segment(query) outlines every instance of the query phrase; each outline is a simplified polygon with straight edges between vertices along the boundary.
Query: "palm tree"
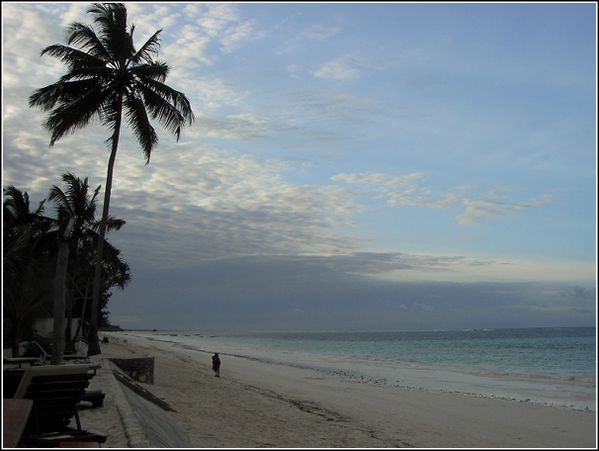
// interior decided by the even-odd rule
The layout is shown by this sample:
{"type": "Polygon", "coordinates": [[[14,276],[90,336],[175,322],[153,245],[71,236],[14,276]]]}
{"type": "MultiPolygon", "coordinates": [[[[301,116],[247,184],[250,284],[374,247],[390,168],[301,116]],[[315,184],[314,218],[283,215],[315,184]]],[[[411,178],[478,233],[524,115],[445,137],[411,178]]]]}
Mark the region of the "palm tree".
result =
{"type": "Polygon", "coordinates": [[[68,72],[55,83],[39,89],[29,97],[29,106],[38,106],[50,113],[45,125],[51,133],[50,146],[65,135],[84,127],[93,119],[98,119],[113,132],[107,141],[111,146],[107,172],[100,237],[97,250],[92,298],[92,311],[89,336],[89,356],[101,353],[99,344],[97,314],[101,285],[101,265],[112,186],[113,173],[123,116],[131,128],[143,151],[148,165],[152,150],[159,140],[147,114],[160,122],[179,139],[182,127],[187,123],[191,124],[194,118],[190,103],[184,94],[164,84],[169,70],[168,64],[153,59],[160,45],[159,36],[162,30],[158,30],[136,51],[133,42],[134,25],[127,27],[127,12],[125,6],[119,3],[96,3],[86,12],[91,13],[98,28],[97,34],[91,26],[75,22],[67,28],[67,45],[56,44],[45,48],[41,53],[56,57],[68,66],[68,72]],[[80,46],[75,49],[71,44],[80,46]]]}
{"type": "Polygon", "coordinates": [[[61,364],[65,348],[65,318],[67,291],[67,273],[69,258],[73,245],[80,237],[85,223],[93,219],[96,207],[95,200],[101,187],[99,185],[90,199],[88,192],[88,179],[82,180],[69,173],[62,175],[62,180],[67,186],[66,192],[56,185],[51,187],[48,199],[56,202],[57,218],[59,229],[57,234],[58,242],[58,249],[56,265],[54,289],[54,323],[52,364],[61,364]]]}
{"type": "Polygon", "coordinates": [[[47,282],[45,275],[49,262],[47,257],[51,251],[51,240],[47,239],[49,231],[53,225],[52,219],[43,216],[45,200],[41,202],[35,211],[31,209],[29,197],[27,192],[23,192],[13,186],[9,186],[3,189],[3,306],[4,319],[8,324],[13,356],[18,356],[18,344],[24,334],[32,326],[34,321],[45,307],[47,299],[44,288],[47,282]]]}
{"type": "MultiPolygon", "coordinates": [[[[97,247],[99,223],[95,218],[96,206],[96,199],[100,190],[100,185],[90,195],[90,189],[87,177],[83,180],[68,172],[61,177],[67,189],[65,190],[55,185],[50,190],[48,199],[56,204],[57,216],[57,221],[59,225],[58,240],[59,244],[57,259],[55,284],[54,341],[55,345],[53,354],[58,364],[65,347],[65,334],[69,342],[71,338],[72,306],[72,296],[67,287],[67,275],[70,275],[69,281],[73,279],[73,274],[79,269],[68,262],[72,261],[81,266],[80,251],[89,241],[97,247]],[[68,312],[66,331],[64,326],[65,308],[68,312]]],[[[107,230],[119,230],[126,222],[122,220],[109,218],[107,225],[107,230]]],[[[109,251],[102,259],[112,258],[113,248],[109,244],[105,243],[109,251]]]]}
{"type": "MultiPolygon", "coordinates": [[[[69,275],[72,315],[79,314],[82,320],[89,318],[91,312],[88,303],[94,272],[94,264],[100,221],[98,220],[93,224],[91,229],[87,229],[84,239],[80,240],[76,253],[72,254],[69,260],[69,275]]],[[[119,250],[106,241],[104,247],[101,294],[97,313],[99,324],[108,321],[103,310],[111,295],[110,291],[113,287],[124,289],[131,279],[129,265],[121,258],[119,250]]],[[[124,221],[109,219],[108,230],[117,229],[124,221]]],[[[82,331],[83,321],[80,321],[74,334],[73,343],[82,331]]],[[[69,323],[67,314],[67,330],[69,330],[69,323]]]]}

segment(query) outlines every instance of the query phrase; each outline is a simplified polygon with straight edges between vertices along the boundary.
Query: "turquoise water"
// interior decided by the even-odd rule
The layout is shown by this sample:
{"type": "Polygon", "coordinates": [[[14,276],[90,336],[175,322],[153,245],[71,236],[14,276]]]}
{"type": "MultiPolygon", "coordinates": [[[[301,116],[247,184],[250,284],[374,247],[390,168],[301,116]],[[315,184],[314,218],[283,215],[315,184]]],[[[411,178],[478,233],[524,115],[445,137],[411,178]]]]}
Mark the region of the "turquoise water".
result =
{"type": "Polygon", "coordinates": [[[481,330],[393,332],[281,333],[258,333],[230,336],[218,336],[219,341],[276,352],[297,352],[328,357],[337,357],[385,362],[417,364],[452,369],[468,369],[500,374],[507,373],[529,375],[596,377],[596,331],[593,326],[572,328],[485,329],[481,330]]]}

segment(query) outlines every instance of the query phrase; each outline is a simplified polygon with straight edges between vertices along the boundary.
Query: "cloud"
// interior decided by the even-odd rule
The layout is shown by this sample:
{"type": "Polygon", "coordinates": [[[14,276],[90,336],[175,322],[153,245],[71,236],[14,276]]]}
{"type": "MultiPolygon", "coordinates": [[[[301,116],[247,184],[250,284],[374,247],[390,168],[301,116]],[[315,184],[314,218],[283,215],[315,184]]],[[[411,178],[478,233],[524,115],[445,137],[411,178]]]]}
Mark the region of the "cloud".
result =
{"type": "Polygon", "coordinates": [[[248,39],[263,36],[263,34],[258,32],[256,28],[256,21],[251,20],[243,22],[234,27],[228,27],[223,34],[220,39],[222,46],[223,53],[230,53],[246,43],[248,39]]]}
{"type": "Polygon", "coordinates": [[[331,180],[359,186],[362,194],[384,199],[389,207],[406,206],[423,206],[433,208],[440,208],[447,207],[460,201],[460,194],[466,187],[461,187],[442,193],[436,193],[429,189],[420,185],[427,177],[425,173],[415,172],[403,175],[397,175],[382,173],[368,172],[355,174],[343,173],[334,175],[331,180]]]}
{"type": "Polygon", "coordinates": [[[209,36],[217,36],[227,27],[229,23],[234,22],[238,20],[238,14],[237,10],[233,5],[226,3],[222,3],[218,4],[208,4],[207,7],[199,16],[195,21],[209,36]]]}
{"type": "Polygon", "coordinates": [[[275,51],[280,55],[281,55],[295,50],[303,44],[308,43],[312,44],[315,42],[321,43],[326,41],[333,36],[334,36],[343,30],[337,26],[321,25],[313,25],[298,33],[293,37],[283,42],[283,44],[275,51]]]}
{"type": "Polygon", "coordinates": [[[186,82],[184,86],[187,86],[191,97],[195,99],[194,105],[198,105],[205,114],[212,114],[215,110],[224,109],[229,110],[241,110],[244,105],[244,101],[248,96],[248,92],[237,88],[231,85],[221,78],[216,77],[196,76],[192,82],[186,82]]]}
{"type": "Polygon", "coordinates": [[[556,281],[581,283],[593,280],[596,268],[592,262],[531,260],[503,257],[490,258],[473,255],[463,255],[396,252],[363,252],[357,251],[345,252],[341,250],[333,254],[323,255],[298,256],[295,261],[309,261],[341,273],[360,275],[391,282],[422,281],[437,281],[458,282],[491,281],[509,283],[529,281],[548,282],[556,281]]]}
{"type": "MultiPolygon", "coordinates": [[[[426,279],[426,273],[450,271],[457,267],[478,267],[492,265],[496,262],[478,258],[458,256],[416,254],[393,252],[353,252],[318,257],[314,256],[308,257],[327,267],[339,272],[372,276],[384,276],[380,279],[384,279],[386,274],[402,275],[408,272],[415,272],[426,279]]],[[[392,277],[387,279],[392,280],[392,277]]]]}
{"type": "Polygon", "coordinates": [[[298,34],[296,39],[302,41],[304,40],[321,42],[326,40],[342,31],[340,27],[336,26],[314,25],[303,31],[298,34]]]}
{"type": "MultiPolygon", "coordinates": [[[[374,279],[346,271],[338,265],[338,257],[280,255],[276,256],[248,256],[211,260],[180,270],[146,268],[124,293],[116,292],[111,301],[111,320],[123,326],[136,326],[128,321],[133,312],[142,310],[147,313],[144,327],[174,328],[200,330],[228,329],[237,330],[259,329],[282,330],[403,330],[448,328],[563,326],[591,326],[596,313],[595,284],[513,283],[393,282],[374,279]]],[[[347,258],[376,261],[377,256],[356,254],[347,258]]]]}
{"type": "Polygon", "coordinates": [[[486,197],[482,197],[475,199],[468,196],[467,192],[475,187],[469,186],[462,186],[441,192],[437,192],[420,184],[427,178],[423,172],[416,172],[403,175],[396,175],[381,173],[368,172],[366,173],[342,173],[334,175],[331,180],[359,186],[361,194],[384,199],[389,207],[406,206],[422,206],[432,208],[444,208],[456,205],[463,207],[463,211],[456,219],[457,224],[468,225],[478,224],[493,218],[507,216],[529,209],[542,207],[552,202],[552,198],[545,194],[539,198],[524,202],[503,202],[496,199],[498,193],[494,191],[489,192],[486,197]]]}
{"type": "Polygon", "coordinates": [[[419,181],[427,177],[424,174],[420,172],[403,175],[392,175],[381,173],[368,172],[354,174],[344,173],[338,174],[332,177],[332,180],[336,181],[340,181],[352,184],[382,185],[392,187],[396,186],[405,187],[412,187],[419,181]]]}
{"type": "Polygon", "coordinates": [[[206,116],[197,118],[197,124],[194,131],[201,136],[234,139],[249,139],[269,136],[272,131],[272,125],[267,118],[257,116],[250,113],[241,113],[222,117],[206,116]]]}
{"type": "Polygon", "coordinates": [[[74,2],[70,3],[66,3],[64,6],[66,9],[60,17],[60,26],[64,29],[72,23],[75,22],[80,22],[84,23],[88,22],[91,16],[87,14],[87,10],[93,5],[91,3],[83,2],[74,2]]]}
{"type": "Polygon", "coordinates": [[[350,56],[344,56],[332,60],[322,65],[312,73],[314,76],[320,78],[336,80],[352,80],[358,78],[360,74],[360,65],[356,59],[350,56]]]}
{"type": "Polygon", "coordinates": [[[461,215],[457,219],[458,224],[477,224],[489,219],[496,217],[501,217],[513,214],[526,209],[537,208],[547,205],[553,201],[549,195],[544,195],[537,199],[533,199],[527,202],[513,203],[509,203],[501,202],[489,199],[465,199],[462,201],[465,208],[461,215]]]}
{"type": "Polygon", "coordinates": [[[216,4],[208,4],[206,9],[201,12],[194,23],[200,26],[201,30],[211,38],[218,41],[221,45],[221,50],[225,53],[229,53],[236,49],[251,38],[255,38],[260,34],[256,32],[256,21],[252,20],[245,21],[241,18],[237,7],[227,3],[220,3],[216,4]]]}
{"type": "MultiPolygon", "coordinates": [[[[263,262],[263,284],[278,280],[280,270],[287,268],[292,279],[294,269],[360,282],[360,284],[396,283],[398,280],[504,280],[517,276],[537,280],[561,276],[569,280],[594,278],[591,264],[530,262],[456,255],[356,252],[366,243],[361,237],[350,236],[356,214],[373,205],[382,208],[419,207],[454,209],[458,224],[469,225],[542,207],[551,201],[548,195],[522,201],[522,195],[506,199],[496,192],[476,192],[477,186],[440,187],[436,178],[420,170],[406,173],[341,172],[322,184],[293,183],[285,175],[291,173],[299,179],[297,168],[288,161],[261,159],[255,155],[307,151],[298,158],[321,160],[323,154],[345,148],[340,138],[349,127],[388,118],[391,108],[398,108],[388,99],[381,101],[357,91],[335,90],[330,92],[296,83],[286,91],[272,93],[270,101],[277,104],[270,114],[254,101],[253,79],[236,86],[220,75],[227,71],[216,65],[225,55],[260,37],[259,23],[245,18],[236,4],[129,4],[130,19],[136,24],[136,43],[139,45],[158,28],[165,27],[160,55],[173,68],[166,82],[189,96],[198,121],[184,131],[179,143],[163,132],[149,166],[145,166],[142,152],[128,131],[124,130],[116,166],[112,213],[127,220],[127,226],[110,237],[136,269],[134,277],[143,278],[144,267],[182,268],[188,264],[210,274],[208,264],[228,258],[240,258],[230,277],[242,278],[244,268],[252,276],[252,265],[263,262]],[[288,132],[277,149],[277,142],[269,138],[282,131],[288,132]],[[326,149],[305,145],[305,138],[320,144],[326,140],[326,149]]],[[[86,4],[3,4],[3,175],[5,184],[12,183],[30,192],[35,205],[66,170],[88,177],[93,185],[104,184],[108,151],[104,141],[110,132],[97,124],[86,128],[84,133],[66,137],[48,150],[49,136],[42,126],[44,115],[37,109],[29,109],[26,98],[38,87],[54,82],[65,70],[57,59],[38,56],[46,45],[65,41],[62,24],[76,19],[89,24],[86,4]]],[[[351,80],[361,76],[365,66],[355,57],[343,56],[322,64],[313,74],[331,80],[351,80]]],[[[338,27],[312,26],[297,34],[295,43],[323,43],[342,32],[338,27]]],[[[411,304],[403,297],[401,302],[387,293],[364,291],[363,294],[380,296],[409,310],[411,304]]],[[[459,123],[450,104],[442,112],[452,119],[450,126],[459,123]]],[[[488,158],[492,153],[468,154],[465,148],[460,155],[465,158],[488,158]]],[[[297,75],[311,62],[287,66],[297,75]]],[[[311,181],[330,170],[326,167],[309,174],[311,181]]],[[[418,126],[403,116],[397,127],[418,126]]],[[[324,285],[318,299],[324,300],[326,289],[337,285],[324,285]]],[[[343,285],[342,294],[350,293],[354,285],[343,285]]],[[[312,279],[298,277],[307,286],[312,279]]],[[[297,295],[310,294],[297,288],[297,295]]]]}
{"type": "Polygon", "coordinates": [[[335,230],[337,224],[351,224],[351,214],[356,209],[353,197],[345,190],[332,186],[297,185],[286,182],[279,174],[287,165],[279,161],[257,161],[247,156],[205,148],[199,149],[190,145],[181,145],[174,153],[156,153],[150,166],[143,166],[135,155],[123,153],[117,165],[117,173],[111,206],[114,214],[127,219],[127,226],[114,235],[114,242],[136,252],[135,257],[147,256],[158,265],[183,265],[209,258],[220,258],[227,255],[273,254],[294,252],[303,253],[328,253],[351,248],[353,241],[340,235],[335,230]],[[148,240],[153,243],[151,247],[146,246],[148,240]]]}
{"type": "Polygon", "coordinates": [[[16,94],[13,90],[21,88],[25,85],[35,85],[50,77],[60,76],[64,67],[56,59],[48,58],[40,58],[41,50],[49,45],[63,40],[63,30],[56,27],[54,22],[48,21],[48,17],[60,12],[54,7],[41,4],[30,5],[20,4],[2,4],[2,13],[3,33],[2,54],[3,60],[9,64],[2,64],[3,95],[13,100],[16,94]]]}

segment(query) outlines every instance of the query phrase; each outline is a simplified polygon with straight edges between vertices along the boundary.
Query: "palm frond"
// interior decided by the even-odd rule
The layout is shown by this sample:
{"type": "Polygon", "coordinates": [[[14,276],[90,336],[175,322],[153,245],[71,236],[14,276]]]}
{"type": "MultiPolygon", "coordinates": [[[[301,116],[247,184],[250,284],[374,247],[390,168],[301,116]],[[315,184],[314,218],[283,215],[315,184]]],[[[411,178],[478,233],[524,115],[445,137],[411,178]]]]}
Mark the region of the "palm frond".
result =
{"type": "Polygon", "coordinates": [[[157,135],[148,118],[145,106],[141,98],[131,95],[130,95],[125,98],[124,105],[125,108],[127,121],[144,152],[146,159],[146,164],[148,164],[150,159],[152,149],[158,141],[157,135]]]}
{"type": "Polygon", "coordinates": [[[166,63],[162,62],[149,62],[151,63],[135,66],[130,69],[131,74],[143,80],[146,79],[150,79],[164,83],[169,72],[169,67],[166,63]]]}
{"type": "Polygon", "coordinates": [[[56,141],[68,133],[72,133],[86,126],[92,118],[97,117],[102,120],[102,108],[109,100],[112,93],[108,90],[104,90],[100,87],[96,87],[87,91],[80,97],[67,102],[62,102],[52,110],[45,125],[51,133],[50,147],[54,145],[56,141]]]}
{"type": "Polygon", "coordinates": [[[96,198],[100,190],[100,185],[96,188],[91,196],[88,177],[82,179],[69,172],[67,172],[62,175],[61,179],[64,184],[64,188],[53,186],[50,191],[49,195],[49,199],[55,202],[58,219],[62,232],[69,221],[73,220],[73,225],[70,238],[77,242],[80,237],[88,235],[89,231],[95,227],[96,221],[95,217],[96,209],[96,198]]]}
{"type": "Polygon", "coordinates": [[[182,127],[187,123],[192,124],[194,117],[190,103],[184,94],[164,84],[169,71],[168,64],[151,60],[160,47],[160,34],[162,30],[156,31],[136,52],[132,38],[135,26],[127,27],[127,11],[123,3],[95,3],[87,10],[93,17],[95,27],[75,22],[67,28],[68,45],[53,45],[43,49],[42,54],[57,57],[70,68],[56,83],[39,89],[29,97],[29,106],[38,106],[50,113],[45,124],[51,133],[50,146],[67,134],[82,128],[96,118],[111,129],[111,135],[107,140],[110,144],[119,143],[114,133],[120,127],[124,104],[127,120],[143,150],[148,164],[153,146],[159,141],[147,115],[158,120],[179,139],[182,127]]]}
{"type": "Polygon", "coordinates": [[[127,12],[125,6],[121,3],[108,3],[98,4],[96,3],[87,11],[96,17],[94,20],[99,26],[99,38],[112,59],[118,62],[123,63],[133,55],[133,45],[131,36],[127,31],[127,12]]]}
{"type": "Polygon", "coordinates": [[[143,95],[145,103],[153,118],[158,120],[164,125],[166,129],[173,133],[179,141],[181,129],[188,120],[190,125],[194,118],[189,102],[185,95],[161,83],[150,80],[145,80],[145,83],[137,83],[136,86],[143,95]]]}
{"type": "Polygon", "coordinates": [[[54,185],[49,189],[48,199],[56,204],[56,209],[58,216],[58,220],[60,223],[64,223],[66,218],[73,217],[74,213],[72,206],[69,200],[69,196],[59,186],[54,185]]]}
{"type": "Polygon", "coordinates": [[[39,216],[44,212],[46,199],[45,199],[41,201],[36,209],[33,213],[34,215],[39,216]]]}
{"type": "Polygon", "coordinates": [[[189,101],[184,94],[172,88],[165,84],[155,80],[147,80],[147,79],[142,82],[147,85],[151,90],[155,92],[170,103],[173,107],[177,109],[188,123],[191,124],[195,118],[189,101]]]}
{"type": "Polygon", "coordinates": [[[142,61],[150,62],[153,55],[156,55],[160,46],[160,39],[159,35],[162,31],[162,28],[153,34],[142,46],[132,57],[131,60],[134,63],[138,63],[142,61]]]}
{"type": "MultiPolygon", "coordinates": [[[[106,227],[107,225],[107,231],[117,231],[121,229],[126,223],[126,221],[121,219],[114,218],[113,216],[109,216],[107,220],[106,227]]],[[[96,221],[91,224],[90,230],[95,231],[93,232],[98,232],[101,225],[101,221],[96,221]]]]}
{"type": "Polygon", "coordinates": [[[49,55],[58,58],[72,69],[83,67],[101,67],[105,65],[107,60],[98,57],[92,54],[84,52],[84,51],[60,44],[54,44],[42,49],[41,56],[48,54],[49,55]]]}
{"type": "Polygon", "coordinates": [[[78,68],[72,69],[59,79],[59,83],[72,81],[87,80],[94,84],[108,84],[115,77],[115,69],[107,66],[87,66],[78,68]]]}
{"type": "Polygon", "coordinates": [[[80,79],[82,80],[61,81],[39,89],[30,96],[29,101],[29,106],[38,106],[47,111],[53,108],[56,104],[65,105],[89,95],[93,96],[93,93],[101,91],[104,83],[94,79],[80,79]]]}
{"type": "Polygon", "coordinates": [[[110,61],[110,56],[95,32],[90,26],[76,22],[70,25],[67,30],[67,41],[68,45],[74,44],[79,46],[89,54],[104,61],[110,61]]]}
{"type": "Polygon", "coordinates": [[[149,112],[151,113],[153,119],[158,119],[166,129],[175,135],[178,141],[180,138],[180,130],[185,121],[185,119],[178,109],[173,106],[166,100],[152,90],[147,89],[142,91],[145,103],[149,112]]]}
{"type": "Polygon", "coordinates": [[[30,214],[30,205],[28,193],[17,189],[14,185],[10,185],[3,189],[3,197],[4,195],[3,204],[4,210],[12,216],[15,220],[27,215],[30,214]]]}
{"type": "Polygon", "coordinates": [[[126,223],[126,221],[121,219],[114,218],[110,215],[107,221],[107,226],[108,230],[120,230],[126,223]]]}

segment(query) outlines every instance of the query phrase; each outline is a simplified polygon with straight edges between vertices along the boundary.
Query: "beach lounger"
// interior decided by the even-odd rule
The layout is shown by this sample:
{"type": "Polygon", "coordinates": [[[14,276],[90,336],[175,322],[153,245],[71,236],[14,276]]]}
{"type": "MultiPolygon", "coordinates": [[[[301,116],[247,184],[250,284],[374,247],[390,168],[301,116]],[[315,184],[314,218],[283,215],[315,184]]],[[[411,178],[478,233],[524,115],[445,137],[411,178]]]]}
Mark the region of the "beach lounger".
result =
{"type": "MultiPolygon", "coordinates": [[[[28,355],[33,356],[41,357],[42,360],[46,361],[50,361],[52,358],[52,345],[45,340],[41,340],[39,336],[34,340],[30,341],[24,344],[28,355]]],[[[79,354],[71,354],[65,353],[63,356],[63,360],[88,360],[87,356],[79,354]]]]}
{"type": "Polygon", "coordinates": [[[24,373],[27,370],[19,368],[8,368],[3,370],[3,398],[13,398],[21,381],[24,373]]]}
{"type": "MultiPolygon", "coordinates": [[[[13,398],[19,385],[25,370],[20,367],[18,368],[7,368],[3,370],[3,398],[13,398]]],[[[105,395],[101,390],[90,390],[86,389],[82,398],[82,401],[86,401],[91,403],[93,407],[102,407],[105,395]]],[[[86,364],[96,375],[96,370],[101,367],[99,364],[86,364]]]]}
{"type": "Polygon", "coordinates": [[[15,448],[19,446],[24,430],[29,418],[33,403],[30,399],[16,399],[10,398],[8,399],[3,399],[3,446],[10,448],[15,448]]]}
{"type": "Polygon", "coordinates": [[[88,365],[50,365],[46,366],[35,366],[25,370],[20,383],[13,398],[31,399],[33,403],[32,411],[27,424],[22,441],[25,446],[40,447],[46,447],[69,441],[105,443],[106,436],[84,430],[81,426],[78,411],[78,404],[82,399],[90,380],[93,376],[88,365]],[[69,426],[74,417],[76,424],[76,428],[69,426]]]}
{"type": "Polygon", "coordinates": [[[39,357],[3,357],[3,363],[5,364],[12,365],[16,364],[20,369],[22,366],[22,364],[27,363],[30,365],[32,365],[40,360],[39,357]]]}

